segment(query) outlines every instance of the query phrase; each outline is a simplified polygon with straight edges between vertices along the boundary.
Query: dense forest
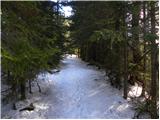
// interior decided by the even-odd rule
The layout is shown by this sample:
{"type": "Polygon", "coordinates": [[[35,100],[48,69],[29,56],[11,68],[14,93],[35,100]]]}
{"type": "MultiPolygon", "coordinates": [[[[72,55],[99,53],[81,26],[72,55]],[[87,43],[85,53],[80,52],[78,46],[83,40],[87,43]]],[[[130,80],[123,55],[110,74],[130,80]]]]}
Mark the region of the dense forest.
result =
{"type": "Polygon", "coordinates": [[[157,108],[156,103],[158,96],[158,47],[158,35],[157,37],[158,30],[157,26],[159,25],[158,20],[158,2],[75,2],[72,6],[75,13],[72,19],[74,24],[71,29],[73,30],[72,36],[80,51],[80,57],[84,60],[103,68],[106,70],[106,74],[111,77],[110,80],[112,86],[118,87],[122,87],[123,84],[124,94],[124,98],[127,99],[127,91],[128,83],[134,85],[135,82],[143,86],[143,90],[142,95],[148,98],[146,104],[150,103],[152,109],[148,108],[148,110],[151,110],[151,114],[153,118],[157,118],[156,112],[157,108]],[[148,96],[149,97],[145,96],[147,91],[148,96]],[[115,75],[115,79],[111,78],[115,75]]]}
{"type": "MultiPolygon", "coordinates": [[[[4,82],[10,85],[13,93],[15,95],[21,94],[20,95],[21,100],[26,98],[25,93],[25,85],[28,81],[29,84],[35,79],[37,74],[44,71],[48,71],[56,67],[61,59],[65,49],[63,44],[64,38],[65,29],[64,21],[64,17],[60,15],[56,3],[52,2],[2,2],[2,60],[2,76],[4,76],[5,80],[4,82]]],[[[31,89],[30,87],[30,92],[32,92],[31,89]]]]}
{"type": "Polygon", "coordinates": [[[32,95],[32,82],[36,82],[40,92],[42,91],[40,86],[38,83],[37,78],[39,74],[47,72],[51,73],[53,69],[59,68],[58,67],[65,54],[77,54],[79,58],[88,63],[89,67],[91,65],[97,66],[100,69],[105,70],[106,74],[109,78],[109,81],[111,86],[123,91],[123,98],[127,100],[130,86],[137,84],[142,87],[141,95],[136,98],[132,98],[133,100],[139,100],[140,104],[138,105],[136,118],[138,118],[141,113],[148,112],[152,118],[158,118],[159,103],[159,38],[158,34],[159,30],[159,1],[153,1],[110,1],[106,2],[102,1],[59,1],[55,2],[51,1],[47,1],[35,2],[31,1],[11,2],[3,1],[1,5],[1,25],[2,29],[1,36],[1,80],[1,84],[9,86],[9,87],[6,91],[1,90],[1,94],[8,92],[7,95],[2,99],[2,103],[6,101],[14,101],[13,108],[15,108],[15,102],[17,101],[26,99],[27,95],[26,94],[28,91],[32,95]],[[64,6],[70,6],[72,9],[72,15],[68,17],[65,17],[63,9],[64,6]],[[141,101],[137,98],[142,98],[145,100],[141,101]]]}

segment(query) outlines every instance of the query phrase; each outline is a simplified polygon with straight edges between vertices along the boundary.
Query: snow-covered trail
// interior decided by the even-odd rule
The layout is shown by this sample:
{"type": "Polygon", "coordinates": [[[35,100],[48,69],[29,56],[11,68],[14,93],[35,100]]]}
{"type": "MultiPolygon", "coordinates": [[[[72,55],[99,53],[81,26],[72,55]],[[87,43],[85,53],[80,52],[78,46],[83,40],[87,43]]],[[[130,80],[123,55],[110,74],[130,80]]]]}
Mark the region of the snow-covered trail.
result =
{"type": "Polygon", "coordinates": [[[110,86],[105,77],[105,72],[97,69],[95,67],[89,66],[88,67],[86,63],[75,57],[69,56],[63,60],[62,63],[60,72],[55,74],[51,74],[47,73],[47,75],[43,77],[43,76],[38,77],[44,79],[41,84],[43,93],[34,92],[32,96],[31,94],[28,99],[25,101],[26,103],[33,102],[36,108],[35,110],[30,112],[28,111],[19,112],[18,109],[15,113],[15,111],[8,112],[8,116],[11,115],[11,118],[83,118],[104,118],[108,119],[109,118],[113,119],[128,118],[132,118],[135,112],[131,109],[131,105],[125,100],[123,98],[120,91],[110,86]]]}

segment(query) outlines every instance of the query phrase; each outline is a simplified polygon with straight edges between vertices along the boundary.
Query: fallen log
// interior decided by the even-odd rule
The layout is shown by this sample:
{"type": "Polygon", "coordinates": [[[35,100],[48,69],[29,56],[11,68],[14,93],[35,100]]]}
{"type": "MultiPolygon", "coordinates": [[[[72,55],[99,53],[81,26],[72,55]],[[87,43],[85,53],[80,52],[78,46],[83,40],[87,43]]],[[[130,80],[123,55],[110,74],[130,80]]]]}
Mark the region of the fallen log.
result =
{"type": "Polygon", "coordinates": [[[23,111],[27,110],[30,111],[34,110],[36,108],[32,105],[34,104],[32,102],[30,105],[26,107],[19,110],[20,112],[23,111]]]}

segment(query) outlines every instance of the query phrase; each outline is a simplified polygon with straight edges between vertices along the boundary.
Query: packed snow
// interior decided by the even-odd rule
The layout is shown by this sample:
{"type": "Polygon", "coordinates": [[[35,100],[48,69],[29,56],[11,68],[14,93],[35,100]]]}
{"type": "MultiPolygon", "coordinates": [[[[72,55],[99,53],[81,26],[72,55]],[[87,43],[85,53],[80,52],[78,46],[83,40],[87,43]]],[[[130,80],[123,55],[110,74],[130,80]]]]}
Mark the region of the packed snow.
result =
{"type": "Polygon", "coordinates": [[[81,119],[90,118],[92,119],[97,118],[114,119],[133,118],[135,112],[132,107],[130,103],[122,97],[122,92],[117,89],[110,86],[109,82],[107,77],[105,77],[105,73],[103,70],[99,70],[95,67],[91,66],[87,66],[87,63],[82,61],[74,55],[69,55],[62,60],[60,67],[60,72],[55,73],[53,74],[47,73],[38,76],[38,81],[43,92],[39,94],[37,86],[33,86],[33,93],[28,95],[27,99],[23,101],[20,101],[16,103],[17,110],[12,110],[10,105],[2,105],[2,118],[25,118],[29,119],[42,118],[46,119],[48,118],[52,119],[57,118],[74,118],[72,119],[81,118],[81,119]],[[27,110],[19,112],[20,109],[30,104],[31,102],[36,108],[32,111],[27,111],[27,110]]]}

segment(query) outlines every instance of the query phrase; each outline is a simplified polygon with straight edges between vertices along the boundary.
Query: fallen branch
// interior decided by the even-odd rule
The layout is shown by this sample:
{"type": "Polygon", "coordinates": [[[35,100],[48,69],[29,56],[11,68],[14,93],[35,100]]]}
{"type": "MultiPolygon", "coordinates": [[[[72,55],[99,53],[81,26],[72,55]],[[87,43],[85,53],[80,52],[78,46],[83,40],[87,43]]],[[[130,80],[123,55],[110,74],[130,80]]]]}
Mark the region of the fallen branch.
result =
{"type": "Polygon", "coordinates": [[[2,91],[0,92],[2,93],[6,92],[12,89],[12,87],[9,88],[2,91]]]}

